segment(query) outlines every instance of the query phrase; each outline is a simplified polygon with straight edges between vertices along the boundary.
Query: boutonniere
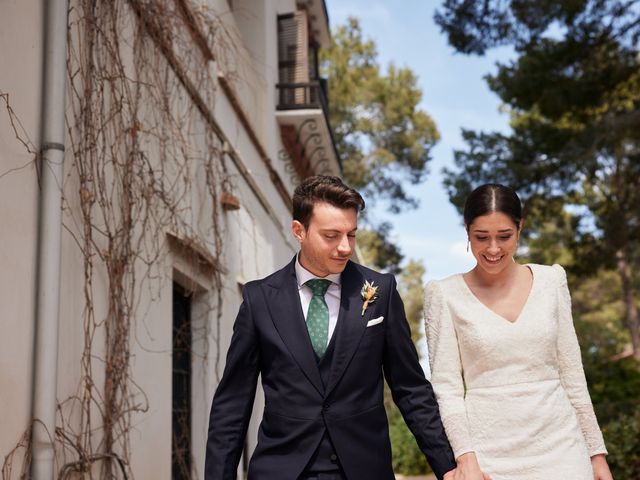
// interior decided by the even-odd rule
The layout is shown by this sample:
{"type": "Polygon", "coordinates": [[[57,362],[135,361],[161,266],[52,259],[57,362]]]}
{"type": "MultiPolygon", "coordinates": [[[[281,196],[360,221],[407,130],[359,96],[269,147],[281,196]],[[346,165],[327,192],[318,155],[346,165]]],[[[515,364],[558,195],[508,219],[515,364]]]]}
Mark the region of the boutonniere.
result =
{"type": "Polygon", "coordinates": [[[361,290],[361,295],[363,302],[362,311],[361,316],[363,316],[369,304],[373,303],[377,299],[378,295],[378,286],[374,286],[374,282],[365,281],[365,282],[361,290]]]}

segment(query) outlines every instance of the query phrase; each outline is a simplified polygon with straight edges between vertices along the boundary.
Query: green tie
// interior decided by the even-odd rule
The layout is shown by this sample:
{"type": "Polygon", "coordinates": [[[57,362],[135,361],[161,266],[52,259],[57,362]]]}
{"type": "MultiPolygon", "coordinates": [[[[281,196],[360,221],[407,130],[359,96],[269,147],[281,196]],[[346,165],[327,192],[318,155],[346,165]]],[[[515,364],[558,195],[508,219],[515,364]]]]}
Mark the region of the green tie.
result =
{"type": "Polygon", "coordinates": [[[309,280],[305,284],[313,291],[313,296],[310,302],[306,318],[307,326],[312,345],[316,355],[320,358],[324,355],[327,346],[329,323],[329,311],[324,296],[332,281],[320,279],[309,280]]]}

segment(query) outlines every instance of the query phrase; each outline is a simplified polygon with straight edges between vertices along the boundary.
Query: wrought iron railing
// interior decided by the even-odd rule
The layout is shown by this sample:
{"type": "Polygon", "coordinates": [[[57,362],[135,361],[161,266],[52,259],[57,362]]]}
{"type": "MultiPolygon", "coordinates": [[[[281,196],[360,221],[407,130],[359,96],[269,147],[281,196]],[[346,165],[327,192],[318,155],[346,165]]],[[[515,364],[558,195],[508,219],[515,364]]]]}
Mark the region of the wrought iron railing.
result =
{"type": "MultiPolygon", "coordinates": [[[[279,110],[318,109],[322,109],[334,152],[339,163],[341,166],[341,160],[337,150],[334,134],[329,121],[329,108],[327,98],[327,83],[326,79],[321,78],[316,81],[305,83],[281,83],[276,85],[278,89],[279,97],[277,108],[279,110]]],[[[304,122],[304,126],[309,122],[304,122]]],[[[313,121],[315,126],[315,119],[313,121]]]]}
{"type": "Polygon", "coordinates": [[[308,109],[321,108],[327,118],[329,114],[326,90],[326,79],[319,79],[319,80],[306,83],[280,83],[276,85],[279,95],[277,110],[308,109]]]}

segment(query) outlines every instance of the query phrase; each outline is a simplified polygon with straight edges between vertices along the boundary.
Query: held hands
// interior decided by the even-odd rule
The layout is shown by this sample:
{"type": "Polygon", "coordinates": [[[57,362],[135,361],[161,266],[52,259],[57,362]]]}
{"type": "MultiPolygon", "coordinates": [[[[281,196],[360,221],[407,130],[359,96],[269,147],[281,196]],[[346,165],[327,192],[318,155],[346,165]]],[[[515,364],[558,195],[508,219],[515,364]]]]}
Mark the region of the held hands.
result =
{"type": "MultiPolygon", "coordinates": [[[[489,475],[481,471],[474,453],[470,452],[457,457],[457,468],[448,472],[443,476],[443,480],[492,480],[489,475]]],[[[593,470],[594,480],[614,480],[609,468],[604,454],[599,454],[591,457],[591,462],[593,470]]]]}
{"type": "Polygon", "coordinates": [[[613,480],[613,478],[609,468],[604,454],[598,454],[591,457],[591,462],[594,476],[594,480],[613,480]]]}
{"type": "Polygon", "coordinates": [[[443,480],[491,480],[491,477],[487,474],[481,471],[474,452],[469,452],[459,456],[456,460],[457,462],[457,468],[448,472],[443,476],[443,480]]]}

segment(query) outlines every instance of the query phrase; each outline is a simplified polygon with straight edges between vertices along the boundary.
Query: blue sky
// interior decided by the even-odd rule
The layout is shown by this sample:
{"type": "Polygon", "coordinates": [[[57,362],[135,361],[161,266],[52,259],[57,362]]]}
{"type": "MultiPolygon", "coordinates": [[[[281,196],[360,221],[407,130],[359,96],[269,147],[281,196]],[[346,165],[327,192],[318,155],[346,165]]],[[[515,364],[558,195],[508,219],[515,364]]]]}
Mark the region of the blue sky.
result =
{"type": "Polygon", "coordinates": [[[395,237],[406,257],[422,259],[427,269],[425,281],[469,270],[474,264],[471,254],[466,252],[466,237],[459,214],[449,202],[442,183],[441,169],[453,163],[453,150],[464,146],[460,132],[462,127],[477,130],[508,132],[508,115],[499,112],[500,103],[498,97],[489,90],[483,78],[487,73],[494,72],[496,60],[506,61],[511,52],[506,49],[498,49],[481,58],[455,54],[433,19],[433,13],[441,2],[432,0],[405,0],[401,2],[386,0],[326,0],[331,26],[343,24],[349,15],[359,19],[365,38],[372,38],[377,46],[380,64],[385,68],[391,60],[398,66],[407,66],[417,74],[423,94],[422,107],[435,121],[442,139],[432,151],[433,157],[426,182],[409,190],[420,199],[420,208],[388,219],[394,224],[395,237]]]}

